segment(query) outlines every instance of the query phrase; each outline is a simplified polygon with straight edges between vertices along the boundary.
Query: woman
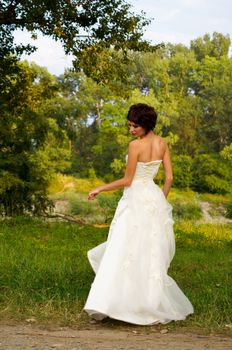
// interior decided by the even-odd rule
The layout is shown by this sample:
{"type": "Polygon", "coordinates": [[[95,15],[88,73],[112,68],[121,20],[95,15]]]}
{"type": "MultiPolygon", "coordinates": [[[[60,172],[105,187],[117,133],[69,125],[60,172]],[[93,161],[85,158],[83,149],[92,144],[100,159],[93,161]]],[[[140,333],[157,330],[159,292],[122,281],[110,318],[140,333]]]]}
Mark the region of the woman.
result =
{"type": "Polygon", "coordinates": [[[139,325],[146,325],[158,323],[167,323],[173,320],[183,320],[189,314],[193,313],[193,307],[172,278],[167,275],[167,270],[175,252],[175,244],[173,230],[172,207],[166,200],[173,180],[171,162],[168,148],[164,140],[152,131],[156,124],[157,115],[153,107],[143,104],[131,105],[127,116],[129,130],[135,138],[129,145],[126,169],[124,177],[109,184],[100,186],[90,192],[88,198],[90,200],[94,199],[100,192],[124,188],[123,196],[120,200],[111,224],[107,241],[101,244],[88,252],[89,261],[96,275],[84,308],[92,318],[100,320],[108,316],[112,318],[139,325]],[[157,173],[161,163],[163,163],[165,174],[165,182],[162,190],[154,183],[153,179],[157,173]]]}

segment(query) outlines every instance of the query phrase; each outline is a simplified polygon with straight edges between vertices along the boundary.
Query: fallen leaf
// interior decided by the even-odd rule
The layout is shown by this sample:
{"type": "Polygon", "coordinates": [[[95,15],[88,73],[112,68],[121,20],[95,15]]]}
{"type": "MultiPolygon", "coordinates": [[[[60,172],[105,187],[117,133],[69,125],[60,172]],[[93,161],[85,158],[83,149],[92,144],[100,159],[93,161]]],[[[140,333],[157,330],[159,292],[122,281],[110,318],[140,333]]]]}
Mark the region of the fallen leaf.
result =
{"type": "Polygon", "coordinates": [[[163,329],[159,332],[162,334],[167,334],[168,333],[168,329],[163,329]]]}
{"type": "Polygon", "coordinates": [[[225,327],[230,328],[232,328],[232,324],[226,324],[225,327]]]}
{"type": "Polygon", "coordinates": [[[25,321],[29,323],[33,323],[37,321],[35,318],[29,318],[25,320],[25,321]]]}

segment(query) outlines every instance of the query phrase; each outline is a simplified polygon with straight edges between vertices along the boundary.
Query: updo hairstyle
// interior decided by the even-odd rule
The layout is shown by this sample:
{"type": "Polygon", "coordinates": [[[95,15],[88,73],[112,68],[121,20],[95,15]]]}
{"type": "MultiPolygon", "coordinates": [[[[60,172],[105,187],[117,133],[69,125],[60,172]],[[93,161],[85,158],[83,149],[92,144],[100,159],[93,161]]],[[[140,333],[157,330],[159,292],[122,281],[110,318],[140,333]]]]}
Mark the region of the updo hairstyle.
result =
{"type": "Polygon", "coordinates": [[[156,124],[157,118],[157,114],[154,108],[153,107],[143,103],[137,103],[139,104],[135,104],[130,107],[127,116],[127,120],[139,125],[145,129],[145,134],[147,134],[150,130],[154,129],[156,124]]]}

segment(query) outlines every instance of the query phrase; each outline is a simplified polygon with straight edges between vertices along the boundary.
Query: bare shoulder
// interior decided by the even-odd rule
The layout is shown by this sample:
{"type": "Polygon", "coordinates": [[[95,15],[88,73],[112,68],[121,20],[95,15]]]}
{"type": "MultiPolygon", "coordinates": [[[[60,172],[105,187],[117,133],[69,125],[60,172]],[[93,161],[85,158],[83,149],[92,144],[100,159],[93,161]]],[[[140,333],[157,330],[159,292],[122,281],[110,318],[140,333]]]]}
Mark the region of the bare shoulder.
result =
{"type": "Polygon", "coordinates": [[[133,159],[132,158],[136,161],[138,157],[138,155],[140,151],[140,144],[139,140],[134,140],[129,143],[128,151],[128,155],[129,159],[133,159]]]}
{"type": "Polygon", "coordinates": [[[167,144],[165,140],[161,137],[157,135],[156,134],[156,139],[159,146],[164,150],[166,150],[167,146],[167,144]]]}
{"type": "Polygon", "coordinates": [[[132,140],[129,144],[129,149],[138,149],[140,147],[141,141],[142,140],[139,140],[135,139],[137,140],[132,140]]]}

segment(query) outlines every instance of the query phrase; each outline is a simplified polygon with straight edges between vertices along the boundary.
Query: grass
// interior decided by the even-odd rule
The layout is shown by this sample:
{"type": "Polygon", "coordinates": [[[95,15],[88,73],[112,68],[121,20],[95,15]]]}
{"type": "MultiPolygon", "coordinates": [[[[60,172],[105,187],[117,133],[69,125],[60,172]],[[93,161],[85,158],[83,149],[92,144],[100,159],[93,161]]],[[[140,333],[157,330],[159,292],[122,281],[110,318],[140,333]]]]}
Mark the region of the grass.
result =
{"type": "MultiPolygon", "coordinates": [[[[107,238],[108,227],[95,227],[91,225],[80,226],[61,222],[56,222],[20,217],[13,219],[0,221],[0,314],[2,319],[24,320],[33,317],[40,322],[45,323],[50,322],[65,325],[76,325],[85,324],[88,318],[82,309],[92,282],[94,275],[87,261],[86,252],[91,248],[107,238]]],[[[170,328],[182,327],[203,329],[208,332],[214,331],[229,332],[227,325],[232,323],[231,296],[232,277],[231,272],[232,258],[231,254],[232,240],[232,227],[228,225],[194,225],[190,222],[183,222],[175,225],[177,252],[171,266],[169,273],[177,282],[194,305],[195,313],[183,322],[171,323],[170,328]]]]}
{"type": "Polygon", "coordinates": [[[176,226],[175,232],[178,249],[169,273],[176,279],[181,287],[185,290],[187,285],[187,294],[195,307],[195,314],[191,319],[186,321],[186,324],[198,327],[206,328],[211,331],[222,328],[231,323],[232,310],[231,305],[231,300],[232,294],[231,287],[232,279],[230,271],[232,262],[231,250],[232,244],[232,227],[224,225],[214,225],[204,224],[195,226],[191,223],[185,223],[176,226]]]}
{"type": "Polygon", "coordinates": [[[28,218],[18,218],[1,223],[1,243],[0,254],[1,258],[0,271],[0,290],[1,316],[11,318],[22,319],[33,316],[40,320],[53,319],[62,319],[64,323],[76,322],[79,318],[81,309],[89,288],[93,275],[86,259],[86,251],[91,247],[105,238],[104,230],[100,230],[93,227],[86,227],[84,228],[64,223],[47,222],[28,218]]]}

